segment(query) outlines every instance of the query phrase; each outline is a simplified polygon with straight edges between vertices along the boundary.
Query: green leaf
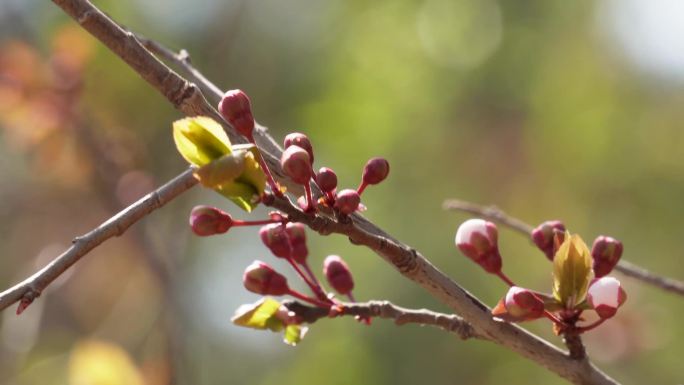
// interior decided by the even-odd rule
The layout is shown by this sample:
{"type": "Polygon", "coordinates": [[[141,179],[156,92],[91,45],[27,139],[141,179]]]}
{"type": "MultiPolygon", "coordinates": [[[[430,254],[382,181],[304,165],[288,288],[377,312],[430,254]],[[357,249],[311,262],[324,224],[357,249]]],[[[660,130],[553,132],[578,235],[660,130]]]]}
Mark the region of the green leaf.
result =
{"type": "Polygon", "coordinates": [[[554,258],[554,266],[553,275],[554,279],[553,292],[554,298],[567,309],[572,309],[585,300],[589,284],[593,277],[592,264],[592,259],[588,248],[581,238],[577,234],[571,235],[567,233],[564,241],[559,248],[554,258]]]}
{"type": "Polygon", "coordinates": [[[284,342],[289,345],[295,346],[303,339],[305,335],[309,328],[298,325],[289,325],[285,328],[284,337],[284,342]]]}
{"type": "Polygon", "coordinates": [[[181,155],[190,163],[196,166],[203,166],[218,158],[231,153],[230,142],[225,132],[219,123],[208,117],[200,116],[196,117],[191,117],[178,120],[173,123],[173,135],[176,146],[181,155]]]}
{"type": "Polygon", "coordinates": [[[265,190],[266,182],[266,175],[256,159],[259,155],[258,149],[253,144],[239,145],[232,146],[225,132],[219,123],[208,117],[199,116],[179,120],[173,123],[173,136],[178,150],[185,159],[193,165],[199,167],[195,175],[202,185],[213,189],[230,200],[245,211],[250,212],[258,205],[259,199],[265,190]]]}
{"type": "MultiPolygon", "coordinates": [[[[244,170],[233,182],[224,184],[215,189],[216,191],[228,198],[247,212],[251,212],[259,203],[259,197],[264,193],[266,182],[266,176],[259,164],[255,158],[258,150],[253,145],[250,147],[241,146],[236,152],[241,152],[244,147],[250,151],[244,153],[244,170]]],[[[238,149],[237,145],[234,149],[238,149]]]]}
{"type": "Polygon", "coordinates": [[[209,188],[218,188],[223,185],[228,185],[233,183],[245,170],[245,151],[234,151],[197,169],[195,175],[202,185],[209,188]]]}
{"type": "Polygon", "coordinates": [[[265,297],[255,303],[243,305],[238,308],[234,316],[231,320],[235,325],[262,330],[267,329],[275,331],[282,330],[283,323],[276,316],[276,314],[281,305],[279,302],[271,298],[265,297]],[[280,330],[273,322],[280,322],[280,330]]]}

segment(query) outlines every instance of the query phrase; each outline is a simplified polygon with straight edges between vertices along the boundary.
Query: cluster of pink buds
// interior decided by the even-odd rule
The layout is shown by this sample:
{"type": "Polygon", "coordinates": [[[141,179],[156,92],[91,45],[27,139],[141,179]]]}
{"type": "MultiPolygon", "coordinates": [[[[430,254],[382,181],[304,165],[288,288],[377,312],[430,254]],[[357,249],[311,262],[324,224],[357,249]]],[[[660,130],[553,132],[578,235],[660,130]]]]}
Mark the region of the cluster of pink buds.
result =
{"type": "Polygon", "coordinates": [[[317,174],[313,172],[313,148],[307,136],[301,133],[291,133],[285,137],[284,145],[285,150],[281,159],[281,164],[284,171],[294,182],[303,185],[305,190],[305,195],[299,202],[302,209],[307,212],[316,212],[317,206],[314,201],[311,189],[311,181],[319,188],[323,195],[317,203],[332,208],[341,215],[350,215],[361,208],[361,195],[367,186],[381,183],[389,175],[389,164],[384,158],[373,158],[368,161],[363,170],[361,183],[357,190],[345,189],[337,192],[338,182],[337,176],[331,168],[325,167],[320,168],[317,174]]]}
{"type": "MultiPolygon", "coordinates": [[[[308,262],[308,249],[306,243],[306,235],[304,226],[299,223],[289,223],[285,224],[270,224],[262,227],[259,232],[261,240],[274,256],[285,259],[301,279],[311,290],[313,298],[300,293],[291,291],[287,293],[314,305],[330,308],[339,304],[332,295],[327,293],[315,275],[308,262]]],[[[350,269],[346,263],[338,256],[333,255],[326,258],[324,264],[323,272],[329,284],[337,293],[348,297],[351,301],[355,301],[352,291],[354,285],[350,269]]]]}
{"type": "Polygon", "coordinates": [[[545,317],[554,322],[554,330],[560,334],[572,333],[577,334],[591,330],[616,314],[617,310],[626,301],[626,294],[617,278],[607,276],[617,264],[622,254],[622,244],[612,237],[600,236],[596,239],[590,252],[586,245],[578,235],[569,233],[561,221],[546,221],[531,231],[530,235],[533,242],[553,263],[553,293],[549,294],[538,292],[518,286],[502,271],[503,264],[498,244],[498,231],[495,224],[481,219],[470,219],[462,224],[457,230],[455,242],[461,252],[489,273],[497,276],[509,286],[509,290],[492,311],[493,316],[512,322],[519,322],[533,320],[545,317]],[[585,325],[576,324],[583,320],[582,313],[592,309],[598,317],[598,321],[585,325]]]}
{"type": "MultiPolygon", "coordinates": [[[[260,202],[273,201],[273,196],[284,197],[284,191],[275,181],[255,141],[255,122],[249,97],[242,90],[230,90],[224,94],[218,106],[219,113],[235,130],[249,141],[250,145],[232,145],[219,123],[208,117],[200,117],[174,122],[174,140],[181,155],[196,168],[195,175],[204,186],[213,189],[249,212],[260,202]],[[274,195],[265,193],[266,182],[274,195]]],[[[308,262],[309,253],[304,224],[291,222],[285,214],[272,211],[267,219],[253,221],[239,220],[218,208],[207,206],[197,206],[191,210],[189,221],[192,231],[199,236],[224,234],[234,227],[261,226],[258,236],[275,257],[284,259],[312,293],[305,294],[291,287],[286,278],[266,262],[255,261],[244,271],[243,284],[247,290],[265,296],[279,296],[288,295],[328,311],[331,316],[343,314],[344,306],[334,295],[327,292],[314,273],[308,262]]],[[[308,137],[301,133],[289,133],[284,140],[284,149],[280,162],[283,171],[294,183],[303,186],[305,194],[296,201],[305,213],[315,214],[319,209],[327,209],[342,219],[365,207],[361,204],[361,195],[368,186],[381,183],[389,175],[389,164],[384,158],[371,158],[364,167],[359,188],[338,190],[338,177],[331,168],[323,167],[314,173],[314,149],[308,137]],[[320,190],[321,197],[314,201],[313,188],[320,190]]],[[[306,331],[299,325],[302,319],[274,299],[265,297],[257,303],[240,308],[232,321],[238,325],[260,329],[285,330],[285,341],[295,345],[306,331]]],[[[323,273],[330,287],[339,294],[355,302],[353,294],[354,281],[348,266],[339,256],[329,256],[324,262],[323,273]]],[[[370,324],[370,318],[359,318],[363,322],[370,324]]]]}
{"type": "MultiPolygon", "coordinates": [[[[337,192],[337,176],[332,169],[325,167],[320,168],[318,173],[314,172],[313,166],[314,160],[314,151],[310,140],[305,134],[295,132],[287,135],[284,140],[284,151],[281,158],[281,166],[285,174],[291,178],[293,182],[303,186],[306,194],[297,202],[305,212],[312,213],[318,209],[318,203],[331,208],[341,215],[349,215],[362,208],[361,201],[361,195],[367,186],[379,184],[386,179],[389,173],[389,163],[383,158],[373,158],[368,161],[364,168],[360,185],[356,190],[346,189],[337,192]],[[318,187],[323,195],[318,202],[314,201],[311,187],[312,183],[318,187]]],[[[225,93],[218,106],[219,111],[225,120],[231,124],[237,131],[255,145],[254,134],[255,123],[248,96],[242,90],[231,90],[225,93]]],[[[282,196],[282,191],[273,178],[271,172],[259,153],[258,160],[266,175],[270,187],[275,195],[282,196]]]]}
{"type": "MultiPolygon", "coordinates": [[[[278,212],[271,212],[268,219],[253,221],[236,220],[228,213],[212,206],[196,206],[191,210],[189,222],[192,231],[199,236],[207,236],[227,233],[232,227],[245,226],[260,226],[259,236],[263,243],[275,257],[283,259],[289,264],[300,279],[310,288],[311,296],[290,287],[287,278],[265,262],[257,260],[247,267],[243,275],[243,285],[249,291],[260,295],[281,296],[288,295],[312,305],[329,311],[332,317],[344,313],[344,305],[332,294],[327,292],[311,268],[308,261],[309,253],[305,228],[303,224],[290,221],[288,217],[278,212]]],[[[356,302],[353,294],[354,282],[351,272],[346,262],[336,254],[326,258],[323,264],[323,273],[329,286],[340,295],[345,296],[351,301],[356,302]]],[[[299,325],[302,319],[282,306],[273,315],[284,325],[299,325]]],[[[254,321],[244,320],[260,306],[271,306],[272,301],[261,301],[235,317],[235,321],[245,326],[253,325],[254,321]]],[[[358,317],[359,321],[370,324],[370,318],[358,317]]],[[[297,329],[302,336],[306,329],[297,329]]]]}

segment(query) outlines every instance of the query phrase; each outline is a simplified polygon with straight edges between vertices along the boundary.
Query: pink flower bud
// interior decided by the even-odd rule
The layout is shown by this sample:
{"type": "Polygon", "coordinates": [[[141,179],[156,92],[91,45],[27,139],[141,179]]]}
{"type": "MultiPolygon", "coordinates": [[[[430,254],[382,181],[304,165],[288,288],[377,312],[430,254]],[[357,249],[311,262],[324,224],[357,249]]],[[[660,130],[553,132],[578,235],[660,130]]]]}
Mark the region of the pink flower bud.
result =
{"type": "Polygon", "coordinates": [[[324,269],[323,271],[329,284],[334,290],[343,295],[349,295],[353,289],[354,283],[351,273],[347,264],[337,255],[329,255],[324,262],[324,269]]]}
{"type": "Polygon", "coordinates": [[[560,243],[562,243],[566,229],[563,223],[557,220],[553,221],[548,221],[544,222],[534,229],[532,230],[531,235],[532,240],[539,249],[546,255],[549,260],[553,260],[557,247],[555,247],[554,237],[560,233],[560,243]]]}
{"type": "Polygon", "coordinates": [[[241,90],[235,89],[226,92],[219,103],[218,108],[220,113],[240,134],[249,138],[252,135],[255,124],[251,109],[251,105],[249,97],[241,90]]]}
{"type": "Polygon", "coordinates": [[[292,258],[298,263],[302,264],[305,262],[308,255],[308,251],[306,243],[306,237],[305,228],[304,224],[291,222],[286,225],[286,231],[289,238],[290,243],[292,250],[292,258]]]}
{"type": "Polygon", "coordinates": [[[593,268],[596,278],[600,278],[610,273],[617,264],[621,257],[623,250],[623,246],[621,242],[611,237],[604,236],[600,236],[595,239],[592,247],[591,254],[593,258],[593,268]]]}
{"type": "Polygon", "coordinates": [[[293,145],[297,146],[306,150],[309,155],[310,164],[313,164],[314,160],[314,156],[313,149],[312,145],[308,137],[304,134],[295,132],[296,133],[291,133],[286,136],[284,140],[284,145],[285,149],[286,149],[293,145]]]}
{"type": "Polygon", "coordinates": [[[310,156],[306,150],[298,146],[293,145],[284,150],[281,160],[281,164],[284,171],[295,183],[302,185],[308,183],[312,176],[313,171],[311,167],[310,156]]]}
{"type": "Polygon", "coordinates": [[[502,262],[498,247],[498,231],[495,224],[481,219],[470,219],[461,224],[456,232],[455,243],[462,253],[484,268],[488,273],[496,273],[500,272],[502,266],[502,262]]]}
{"type": "Polygon", "coordinates": [[[544,302],[539,297],[529,290],[516,286],[510,288],[505,297],[504,302],[505,307],[509,316],[516,320],[521,321],[536,319],[542,316],[544,312],[544,302]]]}
{"type": "Polygon", "coordinates": [[[389,163],[385,158],[376,157],[369,160],[366,164],[363,171],[362,179],[362,183],[369,185],[373,185],[378,184],[385,180],[389,173],[390,169],[389,163]]]}
{"type": "Polygon", "coordinates": [[[593,281],[588,290],[587,301],[601,318],[605,319],[613,317],[616,313],[618,308],[626,301],[626,293],[622,288],[620,282],[616,278],[610,277],[603,277],[593,281]]]}
{"type": "Polygon", "coordinates": [[[287,294],[290,290],[288,286],[286,278],[282,275],[274,270],[270,265],[260,261],[255,261],[250,265],[248,266],[243,275],[243,283],[245,288],[251,292],[263,295],[282,295],[287,294]]]}
{"type": "Polygon", "coordinates": [[[321,167],[316,177],[316,182],[323,192],[328,193],[332,193],[336,189],[338,181],[337,176],[333,170],[326,167],[321,167]]]}
{"type": "Polygon", "coordinates": [[[263,226],[259,232],[260,237],[262,241],[276,257],[283,258],[289,258],[292,252],[289,236],[284,226],[276,223],[263,226]]]}
{"type": "Polygon", "coordinates": [[[196,206],[192,209],[189,221],[190,225],[194,233],[199,236],[207,236],[225,233],[232,227],[233,223],[232,217],[227,213],[217,208],[208,206],[196,206]]]}
{"type": "Polygon", "coordinates": [[[359,207],[360,201],[360,197],[359,193],[355,190],[351,189],[345,189],[337,193],[334,206],[340,213],[348,215],[356,211],[359,207]]]}

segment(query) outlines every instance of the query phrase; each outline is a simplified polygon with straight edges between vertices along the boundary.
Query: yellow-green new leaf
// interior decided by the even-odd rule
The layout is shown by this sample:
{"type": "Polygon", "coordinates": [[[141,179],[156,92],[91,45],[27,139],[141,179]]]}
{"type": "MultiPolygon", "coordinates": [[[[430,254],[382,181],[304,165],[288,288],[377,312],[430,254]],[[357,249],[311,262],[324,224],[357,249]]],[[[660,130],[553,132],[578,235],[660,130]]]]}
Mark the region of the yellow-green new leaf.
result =
{"type": "Polygon", "coordinates": [[[589,284],[593,277],[592,264],[592,258],[588,248],[581,238],[577,234],[571,235],[567,233],[563,242],[556,253],[553,262],[554,266],[553,275],[554,280],[553,291],[554,298],[567,309],[571,309],[585,300],[587,293],[589,284]]]}
{"type": "Polygon", "coordinates": [[[216,189],[223,185],[227,185],[232,183],[245,171],[245,151],[235,151],[198,168],[195,174],[196,177],[204,187],[216,189]]]}
{"type": "Polygon", "coordinates": [[[288,325],[285,329],[284,335],[284,339],[283,341],[287,344],[292,346],[296,346],[304,337],[308,330],[308,328],[300,325],[288,325]]]}
{"type": "Polygon", "coordinates": [[[281,305],[279,302],[271,298],[265,297],[255,303],[243,305],[238,308],[234,316],[231,320],[235,325],[247,327],[261,330],[265,329],[269,329],[274,331],[281,330],[282,326],[279,328],[273,326],[274,319],[279,321],[281,325],[282,325],[282,321],[280,321],[275,316],[281,305]]]}
{"type": "Polygon", "coordinates": [[[234,146],[236,153],[247,149],[248,151],[244,152],[244,168],[242,173],[231,183],[224,184],[215,189],[216,191],[230,199],[237,205],[250,213],[258,205],[260,196],[264,193],[266,182],[266,177],[255,156],[258,150],[253,146],[234,146]]]}
{"type": "Polygon", "coordinates": [[[178,150],[185,159],[190,163],[199,167],[203,166],[218,158],[231,153],[230,142],[225,132],[219,123],[208,117],[200,116],[196,117],[191,117],[178,120],[173,123],[173,136],[178,150]]]}

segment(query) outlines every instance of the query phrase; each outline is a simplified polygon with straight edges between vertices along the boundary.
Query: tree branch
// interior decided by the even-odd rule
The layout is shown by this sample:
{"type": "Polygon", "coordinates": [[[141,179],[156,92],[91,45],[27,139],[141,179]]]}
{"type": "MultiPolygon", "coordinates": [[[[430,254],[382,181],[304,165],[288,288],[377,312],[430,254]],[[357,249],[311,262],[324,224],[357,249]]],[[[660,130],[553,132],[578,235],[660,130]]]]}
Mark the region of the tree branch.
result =
{"type": "MultiPolygon", "coordinates": [[[[534,228],[533,226],[507,214],[495,206],[486,206],[455,199],[450,199],[443,202],[443,208],[447,210],[465,212],[473,215],[500,223],[512,229],[529,238],[531,232],[534,228]]],[[[615,269],[625,275],[636,279],[666,291],[684,296],[684,282],[656,274],[649,271],[625,260],[620,260],[615,269]]]]}
{"type": "MultiPolygon", "coordinates": [[[[416,310],[399,307],[388,301],[370,301],[363,303],[343,303],[343,310],[338,316],[345,315],[391,319],[399,326],[407,324],[412,324],[428,325],[440,328],[448,332],[456,334],[463,340],[471,338],[487,339],[483,336],[478,334],[472,326],[457,315],[451,315],[435,312],[425,309],[416,310]]],[[[286,301],[282,304],[301,318],[307,323],[311,324],[322,318],[329,318],[329,309],[308,306],[297,301],[286,301]]]]}
{"type": "Polygon", "coordinates": [[[191,170],[189,169],[184,172],[123,210],[93,230],[81,236],[74,238],[72,246],[42,269],[22,282],[0,294],[0,310],[4,309],[20,300],[24,306],[28,306],[35,298],[39,297],[46,287],[69,268],[89,252],[110,238],[121,235],[132,225],[155,210],[161,207],[198,183],[191,170]]]}
{"type": "MultiPolygon", "coordinates": [[[[586,360],[576,360],[546,341],[513,324],[499,321],[491,317],[489,308],[430,263],[424,256],[409,246],[398,241],[360,215],[354,215],[349,220],[341,222],[324,215],[310,216],[300,211],[286,198],[277,198],[272,205],[289,215],[291,219],[304,223],[322,234],[338,233],[347,236],[352,243],[368,247],[396,268],[400,273],[418,284],[457,313],[472,326],[477,334],[508,348],[577,384],[614,384],[617,383],[586,360]]],[[[207,115],[219,121],[223,121],[194,84],[188,82],[166,66],[145,49],[132,33],[126,31],[86,0],[52,0],[85,29],[101,41],[128,64],[175,106],[187,115],[207,115]]],[[[0,303],[9,303],[23,298],[32,299],[57,276],[95,246],[112,236],[121,234],[126,228],[146,214],[145,210],[152,211],[196,183],[190,172],[186,171],[159,191],[148,196],[152,202],[147,209],[146,198],[127,209],[84,237],[78,238],[74,246],[42,270],[16,287],[4,293],[0,303]]],[[[301,191],[301,187],[284,177],[278,162],[281,150],[265,129],[260,128],[257,133],[257,141],[275,176],[293,192],[301,191]]],[[[239,144],[245,141],[225,121],[224,127],[232,141],[239,144]]]]}

